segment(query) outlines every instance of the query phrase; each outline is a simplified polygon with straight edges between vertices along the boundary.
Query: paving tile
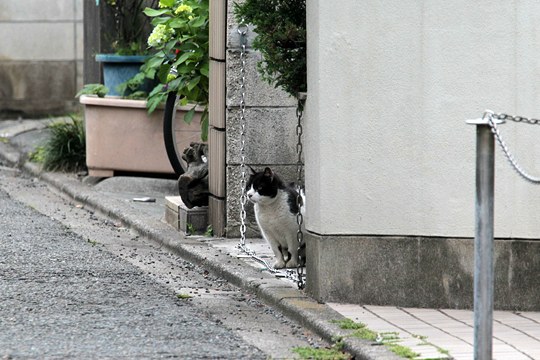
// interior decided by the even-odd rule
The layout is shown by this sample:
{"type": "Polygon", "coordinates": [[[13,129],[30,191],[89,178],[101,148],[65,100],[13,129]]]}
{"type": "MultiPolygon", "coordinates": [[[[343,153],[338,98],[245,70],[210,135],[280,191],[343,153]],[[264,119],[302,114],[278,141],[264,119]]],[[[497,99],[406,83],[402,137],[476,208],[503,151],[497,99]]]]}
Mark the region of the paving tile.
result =
{"type": "Polygon", "coordinates": [[[525,355],[513,352],[494,352],[493,355],[493,360],[509,360],[507,359],[516,360],[531,360],[531,358],[525,355]]]}
{"type": "MultiPolygon", "coordinates": [[[[380,306],[367,306],[332,304],[335,309],[348,317],[364,323],[371,329],[375,331],[398,331],[403,344],[422,354],[422,357],[427,358],[440,354],[435,347],[423,349],[423,345],[414,344],[419,340],[412,335],[418,335],[425,337],[425,341],[448,351],[454,359],[472,359],[474,355],[474,313],[470,310],[401,308],[380,306]]],[[[540,320],[540,313],[530,312],[517,314],[512,312],[500,311],[495,311],[493,328],[494,334],[493,344],[494,354],[494,359],[510,359],[514,360],[527,359],[540,359],[540,339],[540,324],[535,321],[540,320]]]]}
{"type": "Polygon", "coordinates": [[[523,312],[519,313],[519,315],[525,318],[533,320],[539,323],[540,323],[540,312],[523,312]]]}
{"type": "Polygon", "coordinates": [[[364,323],[370,329],[379,333],[392,332],[397,332],[400,339],[399,344],[410,348],[421,355],[419,359],[441,359],[448,358],[446,355],[439,352],[435,344],[431,343],[427,343],[423,339],[413,336],[416,334],[423,336],[426,329],[430,329],[429,325],[425,324],[397,308],[387,307],[378,307],[341,304],[329,303],[328,305],[343,315],[356,321],[364,323]],[[392,320],[399,322],[399,327],[392,324],[392,320]]]}
{"type": "Polygon", "coordinates": [[[448,316],[463,322],[471,326],[474,324],[474,314],[472,311],[468,310],[461,310],[445,309],[439,310],[448,316]]]}
{"type": "Polygon", "coordinates": [[[472,354],[466,353],[467,354],[463,354],[455,355],[457,354],[452,354],[453,359],[456,360],[471,360],[472,358],[472,354]]]}

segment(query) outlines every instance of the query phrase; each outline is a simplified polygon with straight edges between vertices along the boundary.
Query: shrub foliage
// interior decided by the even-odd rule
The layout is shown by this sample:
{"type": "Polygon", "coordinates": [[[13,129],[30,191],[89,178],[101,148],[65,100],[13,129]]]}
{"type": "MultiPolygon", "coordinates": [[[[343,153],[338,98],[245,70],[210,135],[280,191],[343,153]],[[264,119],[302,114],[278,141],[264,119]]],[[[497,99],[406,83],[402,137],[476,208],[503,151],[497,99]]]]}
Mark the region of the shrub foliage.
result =
{"type": "Polygon", "coordinates": [[[264,60],[258,63],[258,69],[263,78],[270,83],[282,88],[291,95],[296,96],[300,92],[307,92],[306,61],[306,0],[247,0],[242,3],[235,3],[235,14],[237,21],[252,24],[257,35],[253,42],[253,48],[261,52],[264,60]]]}

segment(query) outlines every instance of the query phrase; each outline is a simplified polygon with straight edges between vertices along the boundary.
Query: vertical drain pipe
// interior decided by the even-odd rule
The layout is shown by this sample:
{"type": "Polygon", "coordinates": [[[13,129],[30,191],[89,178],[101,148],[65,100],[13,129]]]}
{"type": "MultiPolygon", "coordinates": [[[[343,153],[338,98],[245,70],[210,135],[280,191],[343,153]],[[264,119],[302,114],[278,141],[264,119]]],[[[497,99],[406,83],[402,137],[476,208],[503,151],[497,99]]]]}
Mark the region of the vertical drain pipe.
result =
{"type": "Polygon", "coordinates": [[[474,360],[487,360],[492,359],[493,309],[494,283],[494,151],[494,139],[488,119],[489,114],[482,119],[466,121],[470,124],[476,125],[476,178],[475,223],[474,258],[474,360]]]}
{"type": "Polygon", "coordinates": [[[226,45],[227,11],[227,0],[211,0],[209,11],[210,42],[209,51],[210,63],[209,72],[209,135],[208,139],[209,147],[209,156],[208,160],[209,168],[209,220],[215,236],[222,237],[225,233],[225,216],[226,188],[225,184],[226,154],[225,96],[226,90],[226,45]]]}

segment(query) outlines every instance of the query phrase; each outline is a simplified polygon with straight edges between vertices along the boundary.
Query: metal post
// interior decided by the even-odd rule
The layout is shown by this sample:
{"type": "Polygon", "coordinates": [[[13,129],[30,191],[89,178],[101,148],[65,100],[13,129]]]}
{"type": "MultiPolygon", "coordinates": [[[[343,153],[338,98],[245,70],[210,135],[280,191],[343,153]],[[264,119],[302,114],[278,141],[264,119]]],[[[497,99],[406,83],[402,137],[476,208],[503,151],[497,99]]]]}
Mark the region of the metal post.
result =
{"type": "Polygon", "coordinates": [[[493,304],[494,282],[493,250],[494,246],[494,137],[487,119],[482,119],[483,123],[476,122],[477,128],[476,173],[476,202],[475,206],[476,220],[475,238],[474,247],[475,251],[474,266],[474,360],[485,360],[492,359],[493,304]]]}

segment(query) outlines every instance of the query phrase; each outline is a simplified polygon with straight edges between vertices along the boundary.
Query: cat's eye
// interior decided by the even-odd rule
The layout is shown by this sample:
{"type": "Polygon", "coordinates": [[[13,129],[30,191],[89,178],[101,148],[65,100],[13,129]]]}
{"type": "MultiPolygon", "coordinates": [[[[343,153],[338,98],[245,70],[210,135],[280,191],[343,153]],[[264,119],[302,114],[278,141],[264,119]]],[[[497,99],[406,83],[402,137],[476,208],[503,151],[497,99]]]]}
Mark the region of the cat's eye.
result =
{"type": "Polygon", "coordinates": [[[263,186],[259,185],[257,188],[257,190],[262,190],[263,188],[263,186]]]}

